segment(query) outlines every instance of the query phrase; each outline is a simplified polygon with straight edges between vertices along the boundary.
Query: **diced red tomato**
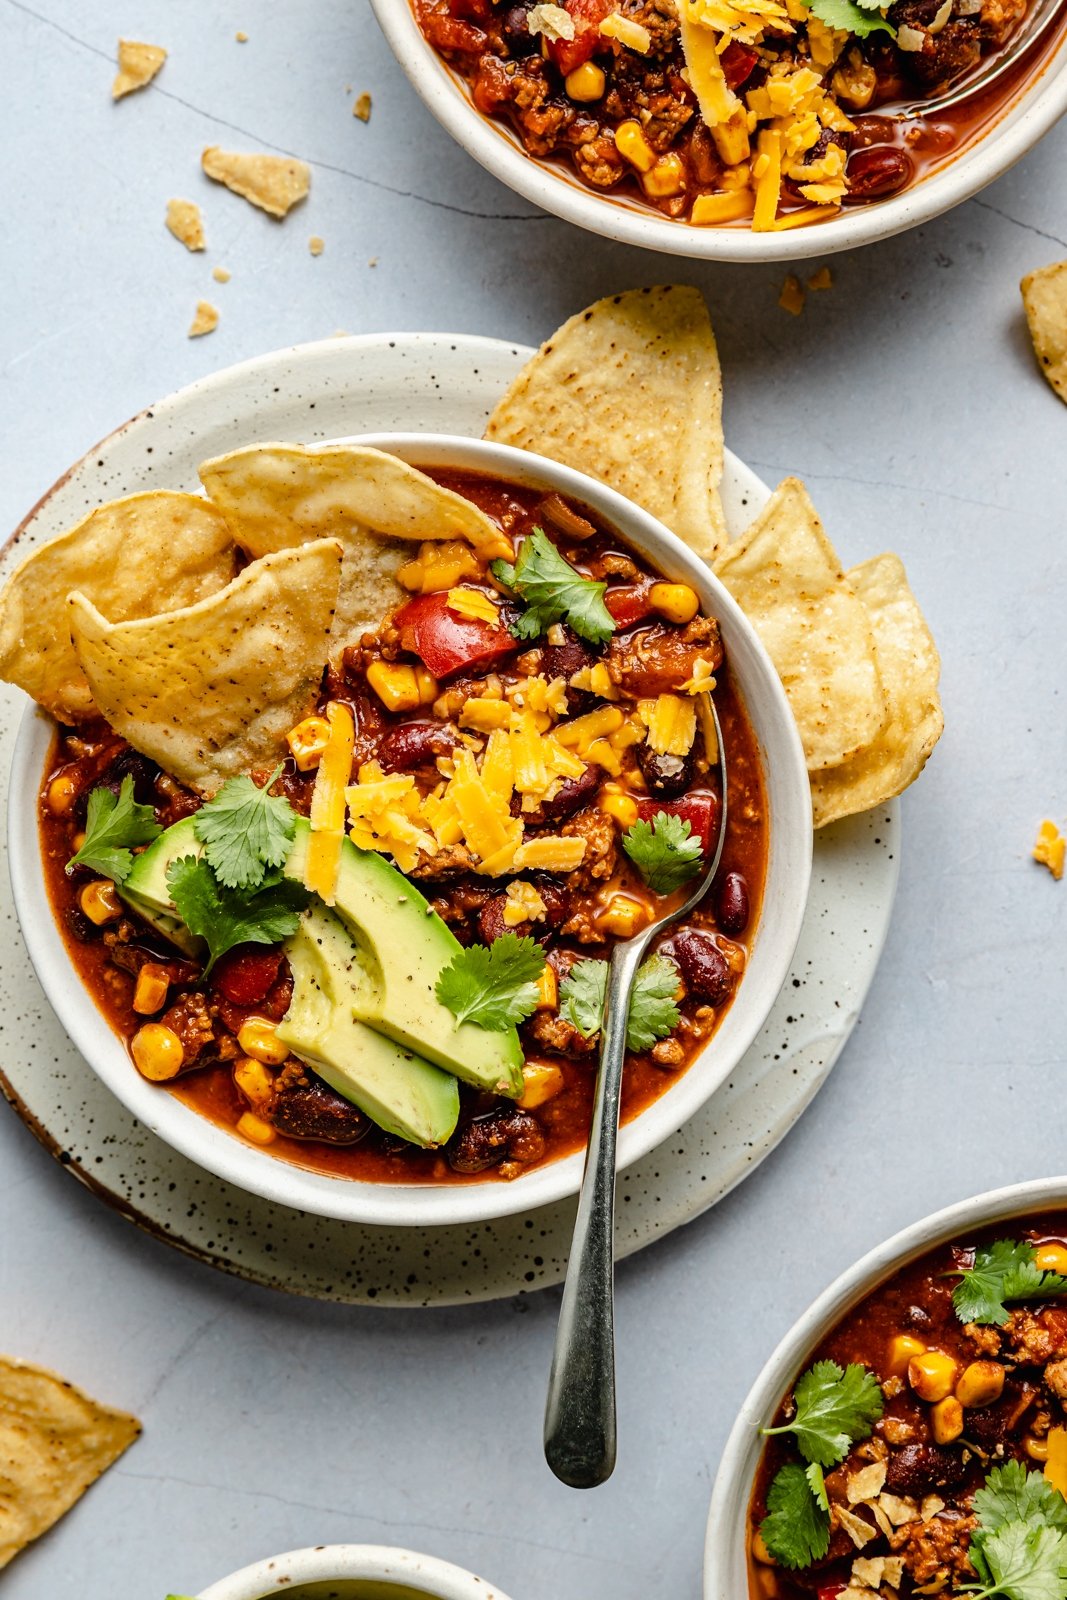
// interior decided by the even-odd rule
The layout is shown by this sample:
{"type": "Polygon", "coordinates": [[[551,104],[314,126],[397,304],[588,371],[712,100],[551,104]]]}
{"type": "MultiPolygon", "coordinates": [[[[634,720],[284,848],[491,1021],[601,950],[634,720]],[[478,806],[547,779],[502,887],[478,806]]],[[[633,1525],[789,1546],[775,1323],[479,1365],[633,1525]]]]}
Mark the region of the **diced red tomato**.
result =
{"type": "Polygon", "coordinates": [[[720,58],[727,85],[732,89],[736,89],[748,79],[758,62],[758,54],[736,41],[732,41],[722,53],[720,58]]]}
{"type": "Polygon", "coordinates": [[[449,9],[452,17],[482,22],[487,21],[491,15],[489,0],[450,0],[449,9]]]}
{"type": "Polygon", "coordinates": [[[604,597],[605,605],[619,629],[627,629],[652,614],[653,609],[649,595],[654,580],[650,579],[639,583],[607,590],[604,597]]]}
{"type": "Polygon", "coordinates": [[[659,812],[665,812],[689,821],[693,835],[700,837],[705,858],[712,854],[719,824],[719,796],[711,791],[698,791],[676,800],[666,801],[649,798],[639,800],[639,818],[650,822],[659,812]]]}
{"type": "Polygon", "coordinates": [[[437,13],[429,13],[424,15],[423,24],[427,39],[434,47],[442,51],[453,50],[475,55],[480,53],[487,43],[487,35],[471,23],[437,13]]]}
{"type": "Polygon", "coordinates": [[[414,597],[396,615],[395,620],[400,629],[402,647],[418,655],[435,678],[443,679],[462,669],[468,669],[500,659],[518,649],[518,642],[505,626],[459,615],[448,608],[446,591],[414,597]]]}
{"type": "Polygon", "coordinates": [[[613,0],[564,0],[565,7],[575,22],[575,38],[571,41],[556,39],[548,41],[548,54],[561,73],[565,76],[589,60],[604,45],[599,32],[599,26],[612,9],[613,0]]]}
{"type": "Polygon", "coordinates": [[[280,946],[265,947],[253,944],[237,945],[221,957],[213,972],[213,983],[229,1001],[238,1006],[252,1005],[263,1000],[277,981],[283,952],[280,946]]]}
{"type": "Polygon", "coordinates": [[[818,1600],[837,1600],[840,1595],[844,1593],[847,1586],[844,1582],[834,1582],[819,1587],[816,1592],[818,1600]]]}

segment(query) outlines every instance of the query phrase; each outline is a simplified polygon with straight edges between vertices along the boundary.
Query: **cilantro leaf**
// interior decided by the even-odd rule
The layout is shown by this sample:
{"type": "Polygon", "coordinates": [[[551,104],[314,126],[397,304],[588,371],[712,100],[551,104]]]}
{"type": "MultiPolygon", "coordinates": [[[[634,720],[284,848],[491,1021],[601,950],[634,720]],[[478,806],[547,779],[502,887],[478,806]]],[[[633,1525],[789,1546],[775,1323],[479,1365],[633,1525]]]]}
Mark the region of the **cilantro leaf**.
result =
{"type": "Polygon", "coordinates": [[[978,1600],[1000,1595],[1006,1600],[1062,1600],[1067,1588],[1067,1531],[1045,1525],[1030,1525],[1022,1521],[1011,1521],[981,1539],[976,1566],[980,1573],[980,1583],[963,1587],[978,1600]]]}
{"type": "Polygon", "coordinates": [[[272,797],[268,792],[282,770],[280,765],[261,789],[250,777],[242,776],[228,780],[214,797],[195,814],[194,833],[204,846],[204,854],[220,883],[232,889],[253,889],[263,882],[268,869],[280,867],[284,862],[295,833],[296,819],[293,809],[283,797],[272,797]]]}
{"type": "Polygon", "coordinates": [[[817,1503],[823,1511],[829,1513],[830,1507],[823,1469],[819,1464],[814,1462],[808,1464],[805,1470],[805,1475],[812,1493],[817,1503]]]}
{"type": "Polygon", "coordinates": [[[793,1570],[804,1568],[827,1554],[830,1541],[830,1519],[828,1511],[817,1498],[805,1469],[797,1464],[788,1464],[779,1471],[771,1484],[767,1497],[768,1514],[761,1523],[760,1532],[768,1551],[780,1565],[793,1570]]]}
{"type": "Polygon", "coordinates": [[[469,1021],[491,1031],[503,1031],[534,1013],[539,996],[537,983],[545,964],[544,952],[534,939],[505,932],[489,946],[473,945],[459,952],[439,976],[435,990],[437,997],[455,1016],[458,1023],[469,1021]]]}
{"type": "Polygon", "coordinates": [[[1018,1521],[1033,1526],[1041,1525],[1067,1532],[1067,1500],[1051,1485],[1042,1472],[1027,1470],[1021,1462],[1013,1461],[993,1469],[973,1498],[973,1509],[981,1524],[972,1537],[975,1541],[983,1540],[1009,1523],[1018,1521]]]}
{"type": "Polygon", "coordinates": [[[811,0],[810,7],[812,14],[829,28],[842,30],[861,38],[865,38],[878,31],[886,31],[891,37],[896,38],[896,31],[881,12],[862,7],[856,0],[811,0]]]}
{"type": "Polygon", "coordinates": [[[176,911],[191,932],[205,940],[210,955],[203,976],[208,976],[218,958],[235,945],[245,943],[272,944],[282,941],[296,931],[300,913],[308,903],[308,891],[295,880],[274,877],[256,891],[229,888],[221,885],[205,859],[187,855],[171,863],[167,870],[167,882],[176,911]]]}
{"type": "Polygon", "coordinates": [[[645,882],[656,894],[669,894],[689,880],[699,869],[703,857],[702,838],[693,835],[691,822],[673,813],[660,811],[649,821],[640,820],[632,825],[622,837],[623,850],[638,868],[645,882]]]}
{"type": "Polygon", "coordinates": [[[156,821],[153,806],[140,804],[135,801],[133,777],[128,775],[123,778],[117,798],[108,788],[96,787],[89,795],[84,842],[65,867],[69,875],[78,865],[88,868],[121,884],[132,870],[133,858],[130,847],[151,842],[164,831],[156,821]]]}
{"type": "Polygon", "coordinates": [[[605,643],[614,633],[615,622],[603,602],[607,584],[584,578],[560,553],[539,527],[523,540],[515,565],[500,561],[492,562],[491,569],[498,579],[521,597],[527,607],[510,629],[516,637],[526,640],[538,638],[553,622],[566,622],[579,637],[595,644],[605,643]]]}
{"type": "MultiPolygon", "coordinates": [[[[679,981],[677,967],[666,957],[657,954],[643,964],[635,978],[627,1027],[627,1048],[634,1052],[646,1051],[657,1040],[665,1037],[677,1026],[680,1014],[675,998],[679,981]]],[[[560,1015],[588,1039],[601,1030],[606,995],[608,966],[607,961],[587,960],[574,964],[560,988],[560,1015]]]]}
{"type": "Polygon", "coordinates": [[[1067,1294],[1067,1278],[1052,1272],[1043,1271],[1036,1266],[1034,1246],[1025,1241],[1000,1240],[976,1250],[973,1266],[961,1272],[952,1296],[954,1309],[961,1322],[1003,1326],[1008,1320],[1007,1302],[1034,1299],[1047,1299],[1067,1294]]]}
{"type": "Polygon", "coordinates": [[[762,1431],[767,1435],[792,1433],[798,1450],[807,1462],[824,1467],[833,1466],[846,1456],[852,1444],[868,1437],[884,1409],[884,1400],[878,1382],[870,1371],[856,1362],[843,1369],[834,1362],[825,1360],[817,1363],[800,1378],[794,1388],[795,1415],[789,1422],[762,1431]]]}

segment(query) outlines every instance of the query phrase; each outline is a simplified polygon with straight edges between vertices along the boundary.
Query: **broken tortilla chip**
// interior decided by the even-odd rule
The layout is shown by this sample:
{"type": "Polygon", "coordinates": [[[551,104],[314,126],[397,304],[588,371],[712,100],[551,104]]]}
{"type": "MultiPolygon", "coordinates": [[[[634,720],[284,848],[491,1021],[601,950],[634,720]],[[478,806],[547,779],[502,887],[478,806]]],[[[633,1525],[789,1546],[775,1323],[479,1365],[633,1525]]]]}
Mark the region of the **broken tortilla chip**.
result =
{"type": "Polygon", "coordinates": [[[528,363],[496,407],[486,428],[486,438],[545,455],[605,482],[658,518],[702,558],[710,561],[727,540],[719,494],[723,463],[722,384],[717,348],[704,299],[698,290],[681,285],[626,292],[600,301],[566,322],[528,363]]]}
{"type": "Polygon", "coordinates": [[[219,312],[215,306],[204,300],[198,301],[194,318],[188,330],[188,337],[193,338],[202,336],[212,332],[217,328],[219,320],[219,312]]]}
{"type": "Polygon", "coordinates": [[[320,683],[338,591],[343,546],[337,539],[321,539],[294,549],[281,550],[249,565],[223,590],[193,606],[129,622],[111,622],[80,592],[69,597],[70,630],[76,652],[98,708],[117,733],[183,783],[210,797],[225,780],[281,758],[286,733],[312,709],[320,683]]]}
{"type": "Polygon", "coordinates": [[[236,571],[234,543],[222,514],[200,496],[156,490],[117,500],[98,508],[65,533],[25,556],[0,595],[0,678],[18,685],[62,722],[79,722],[96,714],[91,693],[70,641],[66,602],[71,591],[79,590],[114,621],[125,621],[192,605],[224,588],[236,571]]]}
{"type": "Polygon", "coordinates": [[[142,42],[119,39],[117,57],[119,70],[112,84],[112,99],[117,100],[148,85],[161,69],[167,57],[167,51],[162,47],[142,42]]]}
{"type": "Polygon", "coordinates": [[[191,252],[201,251],[205,249],[205,236],[200,208],[193,202],[176,198],[168,201],[165,222],[169,232],[191,252]]]}
{"type": "Polygon", "coordinates": [[[140,1423],[132,1416],[100,1404],[51,1371],[0,1356],[0,1569],[60,1519],[140,1435],[140,1423]]]}
{"type": "Polygon", "coordinates": [[[906,572],[898,557],[889,553],[871,559],[846,574],[870,618],[880,676],[888,697],[888,718],[871,744],[843,764],[811,775],[814,827],[822,827],[842,817],[871,809],[905,790],[919,776],[945,725],[938,690],[940,660],[936,645],[908,583],[906,572]]]}
{"type": "Polygon", "coordinates": [[[209,497],[226,519],[236,542],[253,557],[329,535],[342,539],[345,555],[330,659],[340,647],[377,627],[385,610],[409,597],[395,577],[400,564],[410,556],[409,541],[464,539],[487,558],[512,555],[496,526],[478,507],[397,458],[369,447],[339,445],[322,448],[268,444],[242,449],[201,464],[200,476],[209,497]]]}
{"type": "Polygon", "coordinates": [[[228,152],[214,146],[205,148],[202,154],[202,168],[208,176],[277,218],[284,218],[292,207],[307,196],[310,186],[310,169],[306,163],[295,158],[257,153],[228,152]]]}
{"type": "Polygon", "coordinates": [[[714,570],[752,622],[780,675],[801,735],[809,772],[837,766],[871,744],[887,718],[887,698],[879,674],[870,617],[842,570],[803,484],[794,478],[784,480],[753,524],[716,561],[714,570]]]}
{"type": "Polygon", "coordinates": [[[1021,290],[1033,348],[1044,376],[1061,399],[1067,402],[1067,260],[1051,264],[1025,277],[1021,283],[1021,290]]]}

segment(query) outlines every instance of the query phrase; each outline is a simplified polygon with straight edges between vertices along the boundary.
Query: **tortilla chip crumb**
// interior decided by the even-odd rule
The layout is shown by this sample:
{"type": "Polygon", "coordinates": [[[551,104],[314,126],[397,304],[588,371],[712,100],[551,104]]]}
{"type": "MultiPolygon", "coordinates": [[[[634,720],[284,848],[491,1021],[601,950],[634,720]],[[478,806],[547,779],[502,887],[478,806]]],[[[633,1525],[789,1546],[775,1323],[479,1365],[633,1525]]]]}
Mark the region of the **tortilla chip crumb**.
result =
{"type": "Polygon", "coordinates": [[[353,116],[366,124],[370,121],[372,110],[372,98],[370,92],[362,92],[357,98],[353,106],[353,116]]]}
{"type": "Polygon", "coordinates": [[[244,43],[248,41],[248,34],[242,30],[238,30],[235,35],[235,42],[244,43]]]}
{"type": "Polygon", "coordinates": [[[320,256],[323,252],[325,247],[325,243],[321,236],[314,235],[309,238],[309,250],[312,256],[320,256]]]}
{"type": "Polygon", "coordinates": [[[1024,278],[1020,286],[1034,352],[1044,376],[1061,399],[1067,402],[1067,259],[1044,267],[1024,278]]]}
{"type": "Polygon", "coordinates": [[[1046,819],[1041,823],[1032,853],[1033,860],[1046,867],[1057,881],[1063,878],[1065,863],[1067,856],[1067,840],[1051,820],[1046,819]]]}
{"type": "Polygon", "coordinates": [[[379,258],[376,256],[369,259],[368,264],[369,268],[376,268],[379,262],[379,258]]]}
{"type": "Polygon", "coordinates": [[[284,218],[292,207],[307,196],[310,186],[310,169],[306,163],[296,158],[255,153],[228,152],[211,145],[202,152],[202,168],[208,176],[277,218],[284,218]]]}
{"type": "Polygon", "coordinates": [[[162,47],[142,42],[119,39],[117,57],[119,70],[112,84],[112,99],[117,100],[148,85],[160,70],[167,57],[167,51],[162,47]]]}
{"type": "Polygon", "coordinates": [[[830,289],[833,285],[832,271],[828,265],[824,265],[808,278],[807,283],[808,290],[821,291],[830,289]]]}
{"type": "Polygon", "coordinates": [[[221,284],[228,283],[231,279],[232,274],[228,268],[218,265],[213,268],[212,276],[215,281],[221,284]]]}
{"type": "Polygon", "coordinates": [[[181,199],[172,199],[168,201],[166,213],[166,226],[172,235],[191,252],[201,251],[205,250],[205,238],[202,217],[199,207],[193,202],[181,199]]]}
{"type": "Polygon", "coordinates": [[[213,305],[206,301],[202,300],[198,302],[194,319],[188,330],[188,337],[193,338],[209,334],[215,330],[219,321],[219,312],[213,305]]]}
{"type": "Polygon", "coordinates": [[[805,301],[805,295],[804,290],[798,278],[794,274],[790,274],[785,277],[778,301],[780,307],[794,316],[798,316],[803,312],[805,301]]]}

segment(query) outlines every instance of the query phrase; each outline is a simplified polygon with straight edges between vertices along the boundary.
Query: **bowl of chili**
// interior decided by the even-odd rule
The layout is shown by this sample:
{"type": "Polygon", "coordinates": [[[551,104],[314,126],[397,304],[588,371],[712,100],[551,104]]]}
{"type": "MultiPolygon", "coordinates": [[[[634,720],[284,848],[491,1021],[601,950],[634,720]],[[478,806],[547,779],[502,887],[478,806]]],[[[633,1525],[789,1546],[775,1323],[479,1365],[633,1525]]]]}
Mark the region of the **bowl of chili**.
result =
{"type": "Polygon", "coordinates": [[[282,1593],[290,1600],[421,1600],[508,1600],[499,1588],[468,1572],[442,1560],[403,1549],[366,1545],[330,1545],[298,1550],[257,1562],[203,1590],[198,1600],[265,1600],[282,1593]]]}
{"type": "MultiPolygon", "coordinates": [[[[442,486],[505,526],[518,553],[549,526],[545,556],[572,558],[571,579],[604,595],[612,638],[603,656],[558,624],[535,643],[537,662],[506,629],[449,611],[422,572],[407,573],[411,597],[345,658],[346,688],[366,739],[359,774],[414,771],[456,747],[483,738],[493,716],[471,703],[507,706],[539,667],[578,685],[563,712],[590,761],[559,817],[531,817],[533,829],[586,840],[586,873],[573,887],[547,869],[525,875],[534,897],[477,875],[473,861],[442,853],[412,885],[465,944],[490,945],[503,933],[534,935],[549,955],[553,996],[524,1023],[521,1105],[464,1089],[459,1127],[443,1151],[403,1147],[315,1081],[273,1066],[270,1038],[265,1053],[248,1042],[276,999],[286,1009],[280,949],[223,959],[209,991],[177,961],[155,958],[171,984],[147,1029],[177,1034],[183,1070],[161,1083],[135,1068],[145,1012],[135,1004],[145,953],[145,929],[92,900],[99,874],[63,870],[84,831],[86,796],[66,805],[83,769],[111,784],[111,798],[160,776],[131,753],[62,729],[37,710],[27,713],[14,758],[13,792],[41,802],[10,808],[13,889],[31,956],[53,1007],[96,1071],[146,1127],[214,1173],[279,1203],[347,1220],[410,1225],[465,1222],[527,1210],[577,1192],[591,1096],[597,1022],[589,1020],[598,960],[624,928],[616,916],[647,917],[649,891],[624,845],[635,825],[654,843],[664,815],[680,839],[709,837],[718,800],[689,756],[625,755],[625,737],[609,743],[631,714],[666,702],[714,656],[729,764],[728,844],[717,892],[694,924],[672,936],[670,985],[649,983],[647,1037],[634,1041],[620,1150],[623,1166],[655,1147],[712,1094],[755,1037],[785,979],[804,915],[811,855],[810,802],[803,752],[778,677],[745,616],[705,566],[659,523],[617,494],[574,471],[506,446],[440,436],[388,436],[360,441],[431,472],[442,486]],[[393,678],[415,676],[415,660],[435,679],[435,711],[388,700],[393,678]],[[588,676],[599,666],[614,671],[621,690],[588,676]],[[671,998],[680,971],[686,987],[680,1013],[671,998]],[[574,993],[567,1020],[559,1002],[570,983],[574,993]],[[269,1078],[269,1110],[255,1099],[269,1078]],[[272,962],[261,994],[259,963],[272,962]],[[63,805],[50,811],[57,777],[63,805]]],[[[311,786],[292,761],[281,783],[297,812],[307,812],[311,786]]],[[[466,611],[509,606],[497,589],[466,611]]]]}
{"type": "Polygon", "coordinates": [[[926,222],[977,193],[1027,152],[1067,109],[1067,61],[1063,21],[1046,30],[996,82],[941,112],[935,98],[1008,48],[1037,0],[905,0],[860,8],[849,0],[775,0],[752,9],[738,0],[564,0],[562,7],[489,0],[371,0],[380,25],[415,90],[454,139],[485,168],[519,194],[557,216],[612,239],[682,256],[735,261],[796,259],[854,248],[926,222]],[[932,113],[901,119],[893,106],[930,97],[932,113]]]}
{"type": "Polygon", "coordinates": [[[1062,1591],[1067,1583],[1067,1218],[1067,1178],[1051,1178],[994,1190],[937,1212],[878,1246],[837,1279],[800,1318],[772,1355],[747,1397],[728,1439],[713,1492],[706,1535],[704,1582],[705,1600],[794,1600],[816,1594],[819,1600],[966,1592],[968,1586],[1000,1596],[1010,1559],[1024,1568],[1019,1597],[1062,1591]]]}

